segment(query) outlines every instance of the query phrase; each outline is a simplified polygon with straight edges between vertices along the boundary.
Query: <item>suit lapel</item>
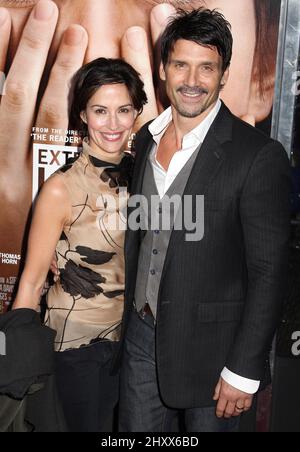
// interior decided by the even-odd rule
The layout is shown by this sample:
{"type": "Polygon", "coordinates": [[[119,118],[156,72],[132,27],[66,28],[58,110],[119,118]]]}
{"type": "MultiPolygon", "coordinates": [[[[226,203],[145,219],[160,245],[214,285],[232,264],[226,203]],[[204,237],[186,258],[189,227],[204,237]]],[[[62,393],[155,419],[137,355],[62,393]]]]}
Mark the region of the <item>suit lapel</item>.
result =
{"type": "MultiPolygon", "coordinates": [[[[226,156],[225,155],[223,144],[231,140],[232,136],[233,116],[222,102],[221,108],[204,141],[199,152],[185,189],[183,196],[196,194],[205,195],[208,186],[219,170],[226,156]]],[[[147,159],[153,145],[153,139],[149,131],[139,144],[139,153],[137,156],[134,173],[134,183],[132,187],[132,194],[141,194],[147,159]]],[[[139,234],[133,231],[127,230],[126,237],[126,248],[127,264],[133,260],[138,259],[139,234]]],[[[164,266],[161,283],[173,251],[176,247],[176,240],[184,240],[185,231],[180,231],[180,235],[172,232],[164,266]]],[[[132,274],[130,265],[127,265],[128,274],[132,274]]]]}
{"type": "MultiPolygon", "coordinates": [[[[222,102],[222,106],[203,143],[197,157],[184,191],[183,196],[188,195],[205,195],[207,188],[220,169],[226,156],[223,144],[231,140],[232,136],[233,116],[222,102]]],[[[170,258],[174,249],[176,249],[176,241],[185,240],[186,231],[182,230],[177,232],[175,235],[173,230],[172,232],[164,266],[162,278],[166,270],[170,258]]]]}
{"type": "Polygon", "coordinates": [[[204,195],[207,187],[210,181],[215,175],[223,161],[224,157],[224,152],[222,147],[213,134],[209,134],[203,143],[200,150],[186,185],[183,195],[188,195],[195,194],[204,195]]]}
{"type": "MultiPolygon", "coordinates": [[[[138,147],[138,152],[135,163],[133,178],[133,183],[131,189],[131,196],[135,195],[139,195],[142,193],[143,181],[148,157],[153,145],[153,138],[148,130],[144,138],[140,140],[138,147]]],[[[127,227],[125,238],[125,254],[126,264],[129,269],[131,267],[130,262],[131,262],[138,258],[138,251],[141,232],[140,230],[134,231],[127,227]]],[[[129,206],[127,212],[128,218],[131,213],[131,209],[129,206]]]]}
{"type": "Polygon", "coordinates": [[[148,158],[154,142],[149,131],[149,135],[147,135],[147,139],[145,140],[144,145],[141,143],[139,154],[136,161],[134,172],[134,176],[133,179],[137,182],[135,182],[133,187],[132,188],[132,194],[141,194],[142,190],[144,175],[146,167],[147,160],[148,158]]]}

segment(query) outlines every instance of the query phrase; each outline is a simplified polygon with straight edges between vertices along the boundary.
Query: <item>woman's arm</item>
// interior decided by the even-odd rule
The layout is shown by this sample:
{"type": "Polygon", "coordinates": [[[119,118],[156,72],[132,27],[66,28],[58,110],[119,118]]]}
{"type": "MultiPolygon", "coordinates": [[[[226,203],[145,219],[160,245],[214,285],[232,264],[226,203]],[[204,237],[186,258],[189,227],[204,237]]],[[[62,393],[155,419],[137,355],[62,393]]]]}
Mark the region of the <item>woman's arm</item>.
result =
{"type": "Polygon", "coordinates": [[[58,242],[64,227],[70,220],[71,216],[71,203],[69,199],[68,191],[61,177],[57,175],[48,180],[44,185],[37,201],[30,232],[28,246],[26,262],[25,268],[21,278],[18,292],[15,301],[13,305],[13,309],[26,308],[37,309],[45,282],[57,243],[58,242]]]}

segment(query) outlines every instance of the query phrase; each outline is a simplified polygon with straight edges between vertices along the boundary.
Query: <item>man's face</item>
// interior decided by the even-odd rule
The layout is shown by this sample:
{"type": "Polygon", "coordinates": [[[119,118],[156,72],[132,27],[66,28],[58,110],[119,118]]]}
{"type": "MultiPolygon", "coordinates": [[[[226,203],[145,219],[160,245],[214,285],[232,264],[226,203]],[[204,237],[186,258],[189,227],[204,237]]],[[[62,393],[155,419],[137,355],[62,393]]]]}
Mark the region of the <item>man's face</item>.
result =
{"type": "Polygon", "coordinates": [[[188,118],[196,118],[206,112],[208,113],[215,104],[217,100],[222,86],[224,86],[228,78],[228,69],[223,75],[222,66],[222,59],[215,48],[204,47],[194,42],[180,39],[176,42],[173,50],[170,55],[169,61],[165,67],[161,66],[160,72],[162,80],[165,80],[167,94],[173,107],[182,116],[188,118]]]}

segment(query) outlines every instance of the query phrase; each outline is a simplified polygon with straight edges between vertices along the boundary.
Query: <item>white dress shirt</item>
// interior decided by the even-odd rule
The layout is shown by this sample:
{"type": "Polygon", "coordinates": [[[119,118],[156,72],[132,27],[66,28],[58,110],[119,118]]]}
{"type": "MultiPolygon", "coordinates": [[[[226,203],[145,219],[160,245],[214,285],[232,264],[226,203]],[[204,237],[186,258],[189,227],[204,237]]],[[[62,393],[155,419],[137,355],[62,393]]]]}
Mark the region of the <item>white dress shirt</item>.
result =
{"type": "MultiPolygon", "coordinates": [[[[176,177],[196,150],[203,142],[221,107],[221,102],[219,98],[215,106],[204,120],[195,128],[183,137],[182,149],[176,151],[172,158],[167,171],[163,168],[157,160],[157,151],[160,141],[172,119],[172,111],[170,107],[155,119],[149,126],[149,130],[153,137],[155,144],[150,154],[150,160],[153,168],[154,176],[158,192],[161,199],[165,194],[171,185],[176,177]]],[[[249,394],[255,394],[260,386],[260,381],[253,380],[245,378],[234,373],[225,367],[221,373],[221,377],[232,386],[249,394]]]]}

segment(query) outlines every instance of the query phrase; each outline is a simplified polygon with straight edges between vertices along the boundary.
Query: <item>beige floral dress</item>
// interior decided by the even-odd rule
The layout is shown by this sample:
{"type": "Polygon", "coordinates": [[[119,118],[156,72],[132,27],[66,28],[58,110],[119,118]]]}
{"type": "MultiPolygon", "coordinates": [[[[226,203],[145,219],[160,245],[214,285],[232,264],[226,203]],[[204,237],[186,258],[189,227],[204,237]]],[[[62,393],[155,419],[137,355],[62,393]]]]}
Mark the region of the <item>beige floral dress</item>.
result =
{"type": "Polygon", "coordinates": [[[124,242],[126,223],[127,190],[129,183],[133,163],[131,155],[124,154],[120,157],[121,162],[113,163],[101,161],[84,140],[82,153],[75,159],[56,172],[53,177],[61,177],[67,187],[72,204],[72,221],[65,227],[56,249],[60,278],[50,289],[47,295],[47,310],[45,324],[57,331],[56,342],[56,351],[62,351],[90,344],[98,340],[107,339],[113,341],[119,340],[121,322],[124,304],[124,242]]]}

